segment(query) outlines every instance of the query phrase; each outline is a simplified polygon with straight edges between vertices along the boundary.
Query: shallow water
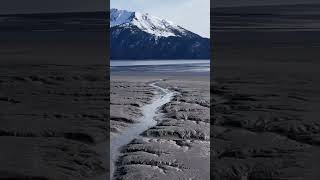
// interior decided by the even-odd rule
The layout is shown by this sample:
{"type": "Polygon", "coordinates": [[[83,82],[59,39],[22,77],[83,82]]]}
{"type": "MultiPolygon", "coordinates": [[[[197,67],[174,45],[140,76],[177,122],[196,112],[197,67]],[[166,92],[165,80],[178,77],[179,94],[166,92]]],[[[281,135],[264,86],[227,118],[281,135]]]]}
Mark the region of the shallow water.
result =
{"type": "Polygon", "coordinates": [[[111,179],[112,179],[114,171],[115,171],[114,167],[115,163],[121,154],[120,152],[120,148],[128,144],[142,133],[148,129],[156,125],[158,123],[154,119],[160,107],[169,102],[170,102],[174,94],[174,92],[170,91],[167,89],[162,88],[156,85],[156,83],[152,83],[149,85],[157,89],[159,93],[150,104],[148,104],[142,107],[142,112],[143,116],[139,119],[139,123],[133,125],[125,131],[111,140],[110,165],[111,179]]]}
{"type": "Polygon", "coordinates": [[[111,60],[110,63],[111,71],[114,72],[209,72],[210,70],[210,60],[111,60]]]}

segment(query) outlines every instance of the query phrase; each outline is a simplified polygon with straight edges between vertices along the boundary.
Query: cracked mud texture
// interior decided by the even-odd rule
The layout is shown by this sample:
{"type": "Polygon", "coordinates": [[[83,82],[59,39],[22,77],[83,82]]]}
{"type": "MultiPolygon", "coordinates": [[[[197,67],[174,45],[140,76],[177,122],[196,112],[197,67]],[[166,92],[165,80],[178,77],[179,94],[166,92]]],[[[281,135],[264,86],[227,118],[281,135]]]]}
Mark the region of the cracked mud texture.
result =
{"type": "MultiPolygon", "coordinates": [[[[173,97],[172,101],[164,105],[160,110],[161,113],[155,119],[159,122],[156,126],[149,129],[141,134],[141,137],[134,140],[129,144],[121,149],[122,154],[116,163],[117,168],[115,175],[115,179],[173,179],[209,179],[210,145],[210,126],[209,113],[210,109],[209,88],[209,82],[208,78],[199,77],[186,80],[179,76],[165,78],[157,85],[179,93],[173,97]]],[[[159,76],[147,78],[136,77],[136,79],[144,79],[140,82],[144,83],[164,78],[159,76]]],[[[112,81],[119,82],[119,78],[112,78],[112,81]]],[[[125,78],[122,76],[120,81],[124,83],[125,78]]],[[[133,82],[131,78],[127,78],[127,81],[133,82]]],[[[149,88],[151,93],[154,90],[149,88]]]]}
{"type": "Polygon", "coordinates": [[[107,116],[106,105],[108,102],[106,79],[103,75],[105,70],[104,66],[70,65],[30,65],[26,64],[6,65],[2,64],[0,68],[0,139],[1,149],[0,158],[1,162],[0,169],[0,179],[105,179],[105,175],[107,171],[106,160],[106,144],[108,137],[108,130],[106,124],[107,116]]]}

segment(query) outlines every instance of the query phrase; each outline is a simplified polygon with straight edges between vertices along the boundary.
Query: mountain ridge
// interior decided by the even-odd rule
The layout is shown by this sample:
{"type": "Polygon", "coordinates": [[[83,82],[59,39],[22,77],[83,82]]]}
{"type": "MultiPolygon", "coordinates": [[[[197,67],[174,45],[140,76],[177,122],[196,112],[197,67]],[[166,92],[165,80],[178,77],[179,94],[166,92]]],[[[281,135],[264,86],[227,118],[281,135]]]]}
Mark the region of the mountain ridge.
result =
{"type": "Polygon", "coordinates": [[[110,32],[111,54],[111,59],[208,59],[210,54],[209,39],[205,38],[167,20],[158,18],[147,13],[143,14],[143,13],[127,11],[125,10],[111,9],[110,14],[110,32]]]}

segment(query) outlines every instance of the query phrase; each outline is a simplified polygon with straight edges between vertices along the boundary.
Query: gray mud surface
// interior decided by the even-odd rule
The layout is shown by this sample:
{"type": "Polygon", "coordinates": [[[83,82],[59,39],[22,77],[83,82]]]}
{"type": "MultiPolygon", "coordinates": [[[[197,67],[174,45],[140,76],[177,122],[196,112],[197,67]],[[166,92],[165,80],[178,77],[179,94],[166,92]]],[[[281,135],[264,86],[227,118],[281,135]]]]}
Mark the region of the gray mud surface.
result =
{"type": "Polygon", "coordinates": [[[211,172],[214,179],[234,179],[243,177],[250,179],[317,179],[320,175],[314,168],[319,166],[320,151],[319,144],[320,130],[319,113],[318,109],[320,100],[317,94],[320,89],[315,83],[319,80],[316,76],[317,69],[312,67],[312,64],[298,64],[293,69],[292,64],[283,63],[278,63],[276,69],[274,64],[264,63],[260,65],[251,65],[243,62],[236,65],[221,65],[220,69],[216,74],[224,74],[216,77],[216,82],[212,84],[212,119],[215,123],[211,130],[212,134],[213,149],[211,162],[212,168],[211,172]],[[237,71],[230,71],[231,67],[237,69],[237,71]],[[290,69],[285,67],[290,65],[290,69]]]}
{"type": "Polygon", "coordinates": [[[151,102],[152,98],[153,98],[155,89],[146,83],[140,82],[118,81],[111,81],[110,86],[110,99],[111,97],[110,106],[110,113],[111,111],[110,120],[110,125],[111,129],[110,132],[111,138],[127,128],[130,127],[130,124],[136,123],[138,119],[142,116],[141,107],[151,102]]]}
{"type": "Polygon", "coordinates": [[[312,180],[320,179],[319,163],[320,159],[320,129],[319,66],[319,40],[320,36],[317,23],[319,19],[319,6],[312,6],[294,5],[293,9],[286,6],[252,7],[233,8],[222,10],[223,15],[216,11],[211,12],[224,24],[214,23],[213,29],[215,34],[214,51],[214,63],[213,82],[211,86],[212,111],[211,118],[214,124],[211,129],[212,136],[211,173],[212,179],[241,179],[312,180]],[[302,11],[303,7],[312,8],[316,11],[302,11]],[[310,12],[309,18],[304,18],[302,12],[310,12]],[[232,23],[238,23],[232,29],[228,28],[232,23]],[[282,14],[291,14],[286,17],[282,14]],[[312,17],[316,21],[310,21],[312,17]]]}
{"type": "MultiPolygon", "coordinates": [[[[190,179],[209,179],[210,147],[210,125],[209,112],[210,108],[209,85],[208,81],[201,80],[197,81],[189,81],[183,80],[179,78],[173,78],[165,79],[156,85],[174,91],[178,92],[170,102],[161,107],[159,115],[155,118],[159,124],[142,133],[140,137],[135,139],[130,143],[121,149],[122,154],[116,163],[116,171],[114,175],[114,179],[190,179]]],[[[150,102],[153,96],[154,90],[148,86],[148,82],[160,79],[159,77],[145,78],[140,78],[139,82],[133,80],[122,76],[122,78],[112,78],[111,89],[117,94],[111,94],[111,107],[115,104],[115,97],[123,97],[116,101],[123,101],[120,99],[126,99],[126,103],[123,103],[122,107],[128,107],[135,108],[129,97],[141,97],[135,102],[143,104],[150,102]],[[115,90],[118,85],[130,87],[123,91],[115,90]]],[[[137,111],[123,111],[126,117],[131,114],[134,114],[133,119],[141,112],[138,107],[137,111]]],[[[111,111],[111,117],[125,116],[123,114],[117,114],[118,111],[111,111]]],[[[130,128],[130,123],[134,123],[134,121],[126,122],[125,127],[130,128]]],[[[139,80],[139,77],[134,78],[139,80]]]]}
{"type": "Polygon", "coordinates": [[[106,154],[106,145],[109,133],[106,124],[107,116],[106,105],[108,101],[106,78],[100,75],[105,74],[103,66],[71,66],[49,65],[0,65],[0,140],[1,148],[0,159],[1,163],[0,168],[0,179],[101,179],[105,179],[105,175],[107,171],[106,154]]]}
{"type": "Polygon", "coordinates": [[[106,44],[105,13],[71,13],[47,14],[41,13],[39,14],[2,15],[0,23],[0,132],[0,179],[25,180],[105,180],[109,170],[107,161],[109,152],[107,147],[109,143],[108,113],[109,95],[108,87],[107,66],[108,49],[106,44]],[[72,20],[79,23],[67,23],[72,20]]]}

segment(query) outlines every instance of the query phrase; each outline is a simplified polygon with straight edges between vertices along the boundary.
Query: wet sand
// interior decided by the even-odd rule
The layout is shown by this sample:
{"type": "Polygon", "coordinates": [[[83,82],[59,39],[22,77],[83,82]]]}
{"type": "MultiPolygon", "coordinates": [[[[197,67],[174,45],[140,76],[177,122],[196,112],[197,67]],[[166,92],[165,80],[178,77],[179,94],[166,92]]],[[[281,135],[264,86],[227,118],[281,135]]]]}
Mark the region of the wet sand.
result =
{"type": "MultiPolygon", "coordinates": [[[[210,124],[209,115],[209,80],[208,76],[191,76],[187,81],[184,76],[174,74],[168,75],[151,74],[148,76],[141,74],[119,74],[111,76],[111,107],[117,105],[119,98],[112,97],[122,97],[123,101],[121,107],[129,109],[134,108],[137,115],[135,118],[132,116],[133,121],[123,122],[122,131],[126,131],[126,128],[131,128],[141,115],[141,111],[139,107],[149,104],[156,95],[157,91],[147,83],[161,79],[164,79],[156,85],[177,92],[169,103],[167,103],[160,108],[158,116],[155,118],[157,125],[143,132],[140,137],[136,138],[127,145],[121,148],[121,155],[117,161],[116,166],[116,171],[114,175],[114,179],[140,179],[144,178],[151,179],[186,179],[190,178],[201,179],[209,179],[210,136],[209,135],[210,124]],[[130,102],[134,98],[139,99],[135,102],[142,105],[137,107],[130,102]]],[[[111,111],[111,116],[115,117],[132,114],[132,111],[127,111],[124,108],[121,114],[116,111],[111,111]]],[[[111,128],[115,127],[116,123],[111,124],[111,128]]],[[[119,131],[114,134],[121,134],[121,131],[119,131]]],[[[118,118],[113,118],[115,122],[118,118]]]]}

